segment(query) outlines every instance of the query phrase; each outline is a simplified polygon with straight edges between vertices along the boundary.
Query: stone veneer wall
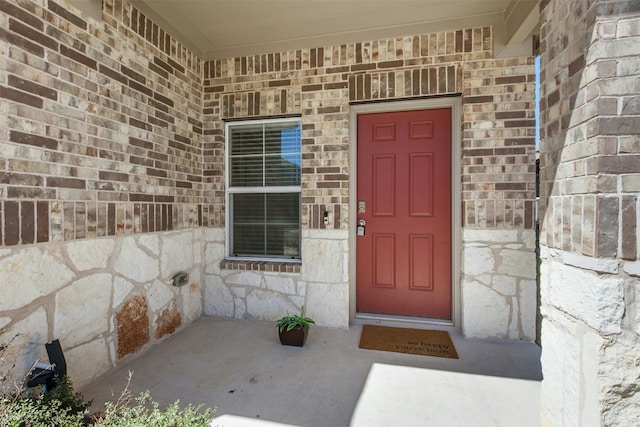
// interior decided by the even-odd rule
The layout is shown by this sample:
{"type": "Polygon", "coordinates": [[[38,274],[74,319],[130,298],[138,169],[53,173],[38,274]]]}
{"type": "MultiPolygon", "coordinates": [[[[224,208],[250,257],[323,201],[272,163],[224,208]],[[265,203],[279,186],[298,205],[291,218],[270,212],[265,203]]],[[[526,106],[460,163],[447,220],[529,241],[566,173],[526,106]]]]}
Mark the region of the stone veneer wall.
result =
{"type": "Polygon", "coordinates": [[[544,378],[541,389],[542,425],[640,425],[640,268],[638,242],[640,172],[640,2],[634,1],[572,0],[542,1],[541,58],[541,157],[542,271],[542,363],[544,378]]]}
{"type": "Polygon", "coordinates": [[[353,195],[349,186],[350,167],[349,112],[351,103],[422,98],[432,96],[462,96],[462,217],[464,226],[462,296],[463,331],[470,336],[531,340],[535,337],[534,168],[534,58],[494,59],[491,27],[460,30],[211,61],[204,64],[204,170],[212,185],[205,190],[205,199],[211,203],[207,238],[207,270],[205,274],[205,312],[210,315],[273,320],[287,311],[295,313],[304,302],[310,315],[323,325],[347,327],[349,322],[349,201],[353,195]],[[275,116],[298,115],[302,118],[303,144],[302,163],[302,265],[286,265],[224,261],[224,120],[275,116]],[[328,210],[330,222],[325,226],[320,215],[328,210]],[[474,255],[480,255],[484,265],[476,264],[474,255]],[[498,268],[498,276],[486,266],[498,268]]]}
{"type": "Polygon", "coordinates": [[[75,241],[62,244],[35,245],[12,249],[0,249],[0,282],[2,286],[2,298],[0,302],[0,344],[7,346],[0,368],[0,374],[13,373],[13,379],[18,379],[27,372],[36,359],[48,361],[43,344],[53,339],[61,339],[69,371],[76,385],[80,385],[114,367],[122,358],[156,342],[199,317],[202,312],[202,293],[200,284],[202,236],[199,230],[171,232],[75,241]],[[187,271],[192,279],[185,287],[172,287],[171,276],[177,271],[187,271]]]}
{"type": "Polygon", "coordinates": [[[92,20],[62,0],[0,1],[0,348],[4,359],[0,365],[0,377],[17,361],[10,374],[19,379],[39,356],[47,361],[43,343],[60,338],[73,380],[80,385],[118,363],[124,357],[148,346],[202,315],[202,223],[208,214],[202,210],[202,62],[124,1],[104,0],[103,21],[92,20]],[[191,282],[183,288],[171,287],[171,275],[182,270],[190,272],[191,282]]]}

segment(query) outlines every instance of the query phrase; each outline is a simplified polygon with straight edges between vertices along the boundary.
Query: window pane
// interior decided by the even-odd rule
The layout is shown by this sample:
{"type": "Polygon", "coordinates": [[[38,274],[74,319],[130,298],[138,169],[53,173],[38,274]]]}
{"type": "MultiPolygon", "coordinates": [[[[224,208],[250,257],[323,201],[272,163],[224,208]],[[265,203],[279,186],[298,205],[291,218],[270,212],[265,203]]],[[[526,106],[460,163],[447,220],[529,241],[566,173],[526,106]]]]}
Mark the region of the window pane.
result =
{"type": "Polygon", "coordinates": [[[301,131],[299,122],[292,122],[290,123],[281,123],[267,124],[265,127],[265,185],[270,186],[279,186],[300,185],[301,145],[301,131]]]}
{"type": "Polygon", "coordinates": [[[273,194],[267,194],[267,251],[269,255],[281,255],[294,258],[300,258],[299,237],[300,211],[300,193],[275,193],[273,194]]]}
{"type": "Polygon", "coordinates": [[[232,198],[233,202],[233,219],[235,224],[264,224],[265,210],[265,194],[234,194],[232,198]]]}
{"type": "Polygon", "coordinates": [[[281,226],[270,225],[267,230],[267,255],[274,256],[284,256],[290,258],[300,258],[300,253],[299,226],[281,226]]]}
{"type": "Polygon", "coordinates": [[[233,247],[231,252],[235,256],[266,256],[296,258],[300,257],[299,239],[300,217],[300,193],[260,193],[258,194],[232,194],[233,218],[233,247]]]}
{"type": "Polygon", "coordinates": [[[263,155],[263,124],[243,124],[245,125],[231,126],[229,128],[229,138],[231,150],[230,153],[232,156],[247,155],[263,155]]]}
{"type": "Polygon", "coordinates": [[[300,122],[286,122],[284,123],[271,123],[265,124],[265,128],[264,132],[265,138],[265,154],[297,155],[300,151],[301,128],[300,122]]]}
{"type": "Polygon", "coordinates": [[[250,256],[265,255],[265,237],[264,235],[265,229],[263,225],[244,225],[234,224],[233,239],[234,246],[232,255],[237,256],[250,256]]]}
{"type": "Polygon", "coordinates": [[[233,220],[233,247],[232,252],[234,256],[253,255],[260,255],[265,253],[265,229],[264,225],[265,203],[265,194],[232,194],[233,220]]]}
{"type": "Polygon", "coordinates": [[[271,194],[266,194],[267,206],[267,222],[274,225],[287,224],[293,224],[298,225],[300,221],[299,215],[300,197],[300,193],[275,193],[271,194]]]}
{"type": "Polygon", "coordinates": [[[259,187],[263,186],[264,177],[263,176],[263,160],[262,156],[259,157],[252,156],[248,157],[230,157],[230,186],[235,187],[257,186],[259,187]]]}
{"type": "Polygon", "coordinates": [[[263,186],[285,186],[300,185],[301,147],[301,126],[299,122],[278,122],[274,123],[229,125],[230,165],[230,187],[263,186]]]}
{"type": "Polygon", "coordinates": [[[265,158],[265,186],[291,186],[300,185],[300,172],[301,172],[299,164],[293,163],[280,156],[269,156],[265,158]]]}

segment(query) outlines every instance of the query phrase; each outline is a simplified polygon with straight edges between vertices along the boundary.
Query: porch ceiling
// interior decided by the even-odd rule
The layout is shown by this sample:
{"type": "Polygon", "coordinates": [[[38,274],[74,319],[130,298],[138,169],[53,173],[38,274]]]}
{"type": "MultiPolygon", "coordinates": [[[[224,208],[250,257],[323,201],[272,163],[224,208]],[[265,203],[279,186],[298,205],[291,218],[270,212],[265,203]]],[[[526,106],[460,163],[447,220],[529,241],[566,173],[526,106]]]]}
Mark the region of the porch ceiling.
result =
{"type": "Polygon", "coordinates": [[[539,14],[538,9],[539,0],[132,0],[133,4],[205,60],[311,47],[316,47],[367,40],[478,26],[494,25],[497,54],[531,54],[530,35],[537,30],[539,14]]]}

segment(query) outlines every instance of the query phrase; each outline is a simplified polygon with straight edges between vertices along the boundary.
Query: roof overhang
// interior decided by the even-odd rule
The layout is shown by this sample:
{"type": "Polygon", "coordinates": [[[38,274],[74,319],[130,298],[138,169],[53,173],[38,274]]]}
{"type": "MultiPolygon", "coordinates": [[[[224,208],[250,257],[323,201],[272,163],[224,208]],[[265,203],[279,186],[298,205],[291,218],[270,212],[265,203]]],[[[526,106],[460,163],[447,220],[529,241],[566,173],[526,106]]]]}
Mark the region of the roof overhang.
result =
{"type": "MultiPolygon", "coordinates": [[[[333,45],[457,29],[490,26],[494,28],[496,56],[531,54],[531,35],[537,32],[539,17],[539,0],[130,0],[134,6],[197,55],[206,60],[333,45]]],[[[94,15],[102,0],[69,0],[94,15]]]]}

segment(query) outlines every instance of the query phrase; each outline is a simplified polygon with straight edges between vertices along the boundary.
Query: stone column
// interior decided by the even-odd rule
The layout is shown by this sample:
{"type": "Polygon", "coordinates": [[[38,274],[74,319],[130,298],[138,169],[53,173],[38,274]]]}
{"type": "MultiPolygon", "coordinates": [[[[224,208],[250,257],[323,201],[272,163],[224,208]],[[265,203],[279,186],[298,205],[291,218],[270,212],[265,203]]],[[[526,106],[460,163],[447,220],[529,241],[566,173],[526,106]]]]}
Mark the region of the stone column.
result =
{"type": "Polygon", "coordinates": [[[541,5],[541,208],[542,227],[541,236],[542,358],[541,419],[543,425],[638,425],[640,421],[640,263],[638,259],[638,194],[640,183],[640,6],[637,1],[575,0],[542,0],[541,5]]]}

